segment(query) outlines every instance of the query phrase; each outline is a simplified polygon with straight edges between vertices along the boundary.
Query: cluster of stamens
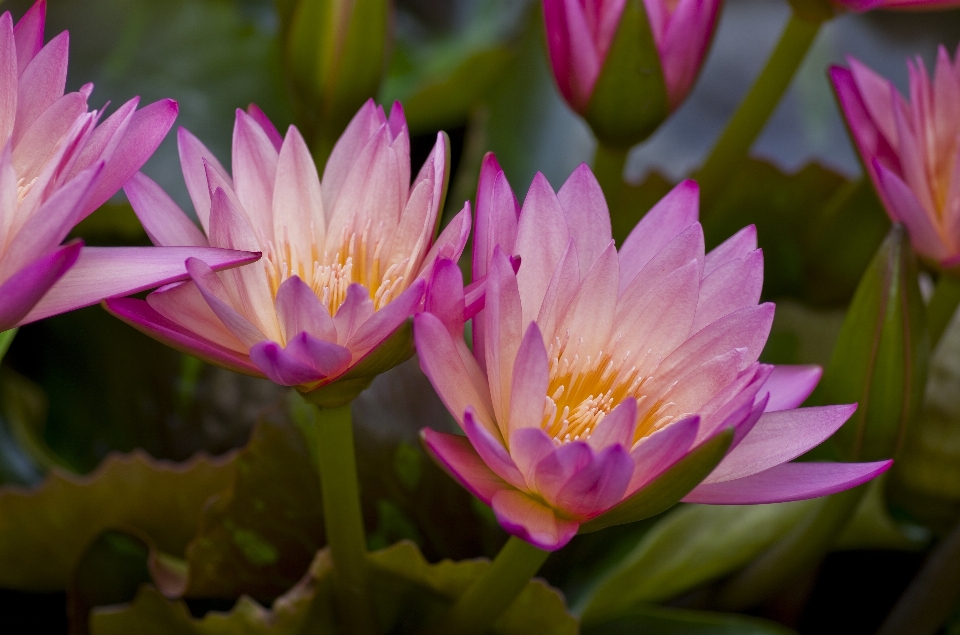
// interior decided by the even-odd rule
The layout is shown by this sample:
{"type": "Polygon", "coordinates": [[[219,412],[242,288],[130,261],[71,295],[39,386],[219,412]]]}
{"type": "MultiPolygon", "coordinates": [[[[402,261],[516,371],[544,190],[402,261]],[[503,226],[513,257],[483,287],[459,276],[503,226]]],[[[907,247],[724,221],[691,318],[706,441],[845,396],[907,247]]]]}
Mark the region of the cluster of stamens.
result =
{"type": "Polygon", "coordinates": [[[358,231],[346,225],[334,250],[324,249],[321,254],[319,245],[311,244],[310,254],[298,253],[295,244],[290,241],[284,225],[284,237],[277,237],[277,242],[265,241],[264,257],[262,261],[274,297],[283,281],[296,275],[310,287],[333,316],[346,299],[347,291],[351,284],[358,283],[368,289],[376,311],[386,305],[406,288],[413,275],[414,258],[408,257],[381,272],[381,257],[387,241],[383,222],[376,225],[369,221],[358,231]]]}

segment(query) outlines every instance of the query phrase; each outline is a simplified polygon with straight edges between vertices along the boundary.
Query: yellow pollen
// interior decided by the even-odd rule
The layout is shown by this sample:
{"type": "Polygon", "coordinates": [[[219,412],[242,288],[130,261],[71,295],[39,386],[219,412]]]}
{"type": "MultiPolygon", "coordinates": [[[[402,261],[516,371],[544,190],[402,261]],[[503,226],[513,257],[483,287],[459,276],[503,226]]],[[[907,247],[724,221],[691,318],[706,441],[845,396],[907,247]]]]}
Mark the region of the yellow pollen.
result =
{"type": "Polygon", "coordinates": [[[409,258],[391,266],[384,272],[380,272],[380,260],[386,240],[383,222],[376,225],[368,221],[361,229],[346,226],[342,232],[335,251],[319,251],[318,245],[310,244],[310,253],[302,254],[297,251],[298,244],[290,240],[285,225],[282,238],[277,236],[277,242],[265,241],[264,256],[261,260],[274,298],[281,284],[295,274],[310,287],[333,316],[346,299],[347,291],[351,284],[358,283],[366,287],[377,311],[407,288],[411,277],[409,258]]]}

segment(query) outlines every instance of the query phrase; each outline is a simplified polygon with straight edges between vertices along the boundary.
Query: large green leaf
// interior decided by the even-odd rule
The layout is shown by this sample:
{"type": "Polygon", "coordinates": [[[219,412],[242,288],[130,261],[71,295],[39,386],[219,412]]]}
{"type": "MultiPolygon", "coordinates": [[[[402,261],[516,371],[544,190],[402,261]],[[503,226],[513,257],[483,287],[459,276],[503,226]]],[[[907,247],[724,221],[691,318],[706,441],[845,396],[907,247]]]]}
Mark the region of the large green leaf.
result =
{"type": "Polygon", "coordinates": [[[585,627],[582,635],[635,635],[641,633],[647,633],[659,635],[789,635],[794,632],[781,625],[768,621],[741,615],[688,610],[650,606],[640,606],[619,617],[585,627]]]}
{"type": "Polygon", "coordinates": [[[843,460],[879,460],[897,455],[903,443],[904,436],[917,417],[926,381],[929,346],[924,305],[919,291],[917,263],[904,230],[896,226],[881,246],[862,279],[848,312],[830,363],[810,401],[817,404],[858,403],[858,410],[830,440],[843,460]]]}
{"type": "Polygon", "coordinates": [[[616,617],[643,603],[663,601],[725,576],[742,567],[767,548],[811,508],[808,501],[790,503],[750,506],[714,506],[698,505],[684,506],[667,516],[649,531],[635,548],[610,570],[581,601],[578,607],[586,623],[595,623],[616,617]]]}
{"type": "Polygon", "coordinates": [[[187,544],[195,533],[200,512],[208,499],[228,486],[234,471],[233,456],[213,459],[199,456],[182,465],[152,459],[141,451],[128,455],[110,455],[94,473],[79,477],[55,468],[41,486],[34,489],[0,487],[0,587],[39,591],[64,589],[87,546],[107,528],[131,527],[151,538],[160,550],[172,554],[183,554],[187,544]]]}

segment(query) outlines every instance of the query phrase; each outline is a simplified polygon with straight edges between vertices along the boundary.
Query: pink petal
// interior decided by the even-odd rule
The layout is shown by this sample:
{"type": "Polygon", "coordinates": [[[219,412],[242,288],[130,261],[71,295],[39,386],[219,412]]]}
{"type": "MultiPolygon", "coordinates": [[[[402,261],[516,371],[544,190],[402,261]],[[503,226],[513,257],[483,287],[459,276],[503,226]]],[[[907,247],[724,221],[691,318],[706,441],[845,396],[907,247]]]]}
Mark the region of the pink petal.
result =
{"type": "Polygon", "coordinates": [[[538,173],[534,178],[526,197],[518,223],[516,250],[523,262],[517,277],[523,312],[522,320],[524,324],[534,320],[539,313],[546,291],[558,262],[565,251],[570,238],[565,218],[558,199],[544,176],[538,173]]]}
{"type": "Polygon", "coordinates": [[[277,177],[278,153],[262,128],[244,111],[237,109],[233,138],[232,155],[235,190],[238,198],[255,229],[266,240],[275,241],[272,218],[274,183],[277,177]]]}
{"type": "Polygon", "coordinates": [[[13,131],[15,120],[17,100],[19,71],[18,70],[17,53],[11,15],[7,12],[0,16],[0,144],[5,145],[13,131]]]}
{"type": "Polygon", "coordinates": [[[69,37],[67,32],[63,32],[51,40],[28,64],[20,75],[17,100],[16,121],[12,138],[15,147],[26,131],[40,115],[45,110],[64,94],[66,80],[69,37]]]}
{"type": "MultiPolygon", "coordinates": [[[[273,234],[277,239],[288,243],[295,261],[310,262],[314,259],[313,245],[324,245],[326,224],[322,204],[321,184],[316,167],[303,138],[295,126],[291,126],[279,150],[272,201],[272,214],[273,234]]],[[[248,213],[257,213],[253,209],[247,208],[248,213]]],[[[264,209],[260,214],[266,216],[264,209]]]]}
{"type": "Polygon", "coordinates": [[[684,498],[683,502],[692,503],[730,505],[761,504],[809,499],[844,491],[868,481],[885,472],[893,464],[892,460],[869,463],[828,463],[810,462],[786,463],[744,478],[716,483],[702,483],[684,498]]]}
{"type": "Polygon", "coordinates": [[[378,113],[377,105],[370,98],[357,112],[333,148],[324,170],[322,179],[323,187],[323,203],[326,214],[330,214],[348,176],[359,156],[378,129],[384,123],[382,113],[378,113]]]}
{"type": "MultiPolygon", "coordinates": [[[[847,58],[850,65],[850,77],[873,124],[890,146],[895,147],[898,141],[893,105],[891,97],[895,90],[891,83],[851,56],[847,58]]],[[[842,77],[838,76],[835,81],[845,81],[842,77]]]]}
{"type": "MultiPolygon", "coordinates": [[[[742,368],[743,350],[733,349],[700,364],[688,374],[672,384],[662,395],[661,400],[674,403],[672,410],[684,413],[692,413],[697,412],[725,387],[737,379],[742,368]]],[[[657,388],[663,385],[656,380],[657,388]]],[[[641,408],[641,416],[644,414],[641,408]]]]}
{"type": "Polygon", "coordinates": [[[302,332],[288,341],[285,351],[295,358],[306,362],[315,369],[324,377],[332,377],[340,374],[347,370],[351,363],[353,355],[350,350],[333,342],[322,340],[306,332],[302,332]]]}
{"type": "Polygon", "coordinates": [[[284,139],[275,126],[261,109],[255,104],[249,104],[246,112],[254,122],[259,125],[272,143],[278,154],[281,150],[284,139]]]}
{"type": "Polygon", "coordinates": [[[766,412],[770,412],[793,409],[801,405],[812,392],[818,383],[822,375],[822,368],[814,365],[777,365],[761,389],[769,392],[770,398],[766,407],[766,412]]]}
{"type": "Polygon", "coordinates": [[[641,440],[630,452],[635,468],[625,493],[625,497],[631,495],[655,479],[691,451],[698,433],[700,418],[694,415],[672,423],[641,440]]]}
{"type": "Polygon", "coordinates": [[[377,311],[361,325],[347,342],[346,346],[360,355],[380,344],[388,337],[405,321],[413,316],[423,300],[426,284],[424,280],[416,280],[413,284],[385,306],[377,311]]]}
{"type": "Polygon", "coordinates": [[[232,180],[224,168],[212,153],[193,135],[181,126],[177,135],[179,156],[186,186],[194,206],[198,218],[205,231],[209,232],[209,221],[211,202],[210,191],[208,187],[207,169],[205,165],[209,166],[219,174],[222,180],[232,187],[232,180]]]}
{"type": "Polygon", "coordinates": [[[520,209],[508,182],[493,153],[488,152],[484,157],[480,173],[476,202],[476,218],[472,259],[472,279],[475,281],[488,274],[488,266],[495,247],[499,245],[506,254],[513,254],[515,250],[517,225],[520,209]]]}
{"type": "Polygon", "coordinates": [[[571,48],[567,23],[565,0],[544,0],[543,9],[549,55],[553,73],[561,93],[568,102],[573,103],[574,96],[571,84],[571,77],[572,73],[570,68],[571,48]]]}
{"type": "Polygon", "coordinates": [[[512,459],[523,476],[528,489],[535,484],[536,467],[539,462],[555,451],[556,447],[554,440],[538,427],[527,427],[513,430],[509,438],[510,443],[509,450],[512,459]]]}
{"type": "MultiPolygon", "coordinates": [[[[249,347],[243,343],[226,327],[204,298],[197,286],[191,280],[178,284],[168,285],[149,294],[145,300],[150,308],[165,318],[190,332],[191,337],[208,341],[235,353],[240,353],[246,364],[250,364],[247,355],[249,347]]],[[[260,375],[259,370],[255,374],[260,375]]]]}
{"type": "Polygon", "coordinates": [[[584,276],[612,240],[610,216],[603,192],[588,165],[584,163],[575,169],[556,195],[567,222],[571,238],[575,241],[580,265],[580,275],[584,276]]]}
{"type": "Polygon", "coordinates": [[[541,333],[536,323],[532,322],[526,331],[517,353],[512,372],[512,383],[510,395],[509,428],[510,434],[504,435],[512,439],[512,431],[524,428],[541,426],[544,418],[544,404],[549,382],[549,362],[541,333]]]}
{"type": "Polygon", "coordinates": [[[488,431],[500,434],[494,422],[493,411],[485,379],[462,339],[454,340],[441,321],[430,313],[422,313],[415,318],[414,327],[415,342],[421,367],[448,410],[462,426],[464,413],[468,407],[474,408],[480,421],[488,424],[488,431]]]}
{"type": "Polygon", "coordinates": [[[593,460],[593,452],[584,441],[575,440],[563,443],[546,456],[535,466],[534,479],[535,490],[548,502],[555,502],[558,494],[562,489],[577,473],[588,468],[593,460]]]}
{"type": "Polygon", "coordinates": [[[632,475],[634,464],[627,450],[622,445],[616,444],[607,447],[593,455],[591,463],[584,469],[576,472],[557,494],[556,503],[558,508],[576,517],[593,517],[605,511],[621,501],[632,475]]]}
{"type": "Polygon", "coordinates": [[[952,255],[945,244],[943,238],[933,224],[927,212],[913,192],[901,178],[877,162],[874,166],[878,174],[881,188],[889,202],[889,211],[906,226],[913,246],[920,254],[939,260],[945,259],[952,255]]]}
{"type": "Polygon", "coordinates": [[[128,295],[188,278],[184,261],[191,256],[202,258],[218,270],[253,262],[258,258],[257,254],[206,248],[156,247],[116,247],[106,248],[88,247],[83,249],[76,263],[53,287],[21,322],[23,324],[64,312],[97,303],[106,298],[128,295]]]}
{"type": "Polygon", "coordinates": [[[426,278],[430,275],[432,266],[440,259],[447,259],[455,262],[459,261],[470,235],[471,225],[471,213],[469,200],[460,212],[448,223],[423,260],[424,265],[419,276],[426,278]]]}
{"type": "MultiPolygon", "coordinates": [[[[95,162],[109,159],[116,150],[127,129],[139,103],[139,97],[134,97],[122,105],[93,131],[88,139],[79,150],[70,168],[71,176],[95,162]]],[[[82,92],[77,94],[83,104],[82,111],[86,113],[86,95],[82,92]]]]}
{"type": "Polygon", "coordinates": [[[244,313],[233,306],[225,285],[208,264],[196,257],[191,257],[186,260],[186,268],[198,289],[212,310],[223,323],[245,346],[250,347],[261,341],[269,339],[244,313]]]}
{"type": "Polygon", "coordinates": [[[421,438],[426,449],[444,470],[475,496],[489,505],[492,499],[499,491],[513,489],[509,484],[492,472],[479,456],[469,441],[464,436],[438,432],[426,428],[421,431],[421,438]]]}
{"type": "Polygon", "coordinates": [[[541,549],[554,551],[566,545],[576,534],[579,527],[579,522],[558,519],[550,508],[546,507],[519,491],[504,489],[493,495],[491,505],[499,523],[507,532],[520,538],[541,549]]]}
{"type": "Polygon", "coordinates": [[[713,472],[703,481],[708,483],[729,481],[749,476],[794,459],[827,439],[843,425],[856,409],[856,405],[839,405],[772,412],[764,414],[739,445],[728,453],[713,472]]]}
{"type": "Polygon", "coordinates": [[[627,397],[596,425],[587,439],[588,445],[595,450],[601,450],[613,444],[618,444],[628,448],[632,447],[637,423],[637,401],[632,397],[627,397]]]}
{"type": "Polygon", "coordinates": [[[703,276],[707,277],[719,268],[727,263],[745,258],[749,254],[757,249],[757,234],[755,225],[748,225],[706,254],[703,276]]]}
{"type": "Polygon", "coordinates": [[[375,312],[374,304],[367,289],[358,283],[353,283],[348,287],[345,299],[338,309],[333,319],[338,335],[336,340],[344,345],[355,335],[357,331],[375,312]]]}
{"type": "Polygon", "coordinates": [[[46,11],[46,0],[38,0],[18,21],[14,30],[18,60],[17,75],[22,74],[27,65],[40,51],[43,47],[43,39],[46,11]]]}
{"type": "Polygon", "coordinates": [[[275,304],[277,314],[284,340],[288,341],[300,333],[305,331],[323,340],[337,342],[337,332],[328,310],[320,301],[312,289],[297,276],[292,276],[283,282],[278,289],[275,304]]]}
{"type": "Polygon", "coordinates": [[[484,314],[485,324],[486,366],[494,414],[504,437],[509,437],[510,394],[513,367],[522,339],[521,302],[517,279],[507,258],[497,246],[488,277],[484,314]]]}
{"type": "Polygon", "coordinates": [[[251,346],[249,354],[250,359],[266,377],[278,385],[289,386],[305,385],[316,382],[322,379],[324,375],[297,357],[290,354],[275,342],[265,340],[251,346]]]}
{"type": "Polygon", "coordinates": [[[437,141],[413,184],[412,195],[402,191],[400,200],[405,203],[390,249],[388,265],[401,262],[407,258],[416,258],[425,251],[435,231],[445,185],[447,146],[445,134],[438,133],[437,141]]]}
{"type": "Polygon", "coordinates": [[[536,320],[547,341],[552,341],[558,335],[564,335],[557,332],[560,321],[580,287],[580,278],[578,256],[574,241],[571,239],[554,272],[546,291],[539,314],[536,320]]]}
{"type": "Polygon", "coordinates": [[[196,356],[206,361],[233,371],[249,375],[260,376],[261,372],[250,361],[246,354],[239,353],[202,338],[160,314],[143,301],[130,298],[114,298],[105,300],[104,306],[107,311],[149,336],[175,349],[187,354],[196,356]]]}
{"type": "Polygon", "coordinates": [[[424,306],[424,310],[438,317],[444,324],[453,337],[462,337],[464,326],[465,299],[461,272],[458,266],[452,260],[442,259],[435,266],[428,283],[424,306]]]}
{"type": "Polygon", "coordinates": [[[624,242],[620,250],[620,289],[622,293],[633,279],[654,256],[685,229],[697,221],[699,210],[699,189],[695,181],[687,180],[678,185],[654,206],[635,227],[624,242]]]}
{"type": "Polygon", "coordinates": [[[662,40],[658,44],[671,110],[677,108],[692,87],[706,55],[708,45],[712,36],[721,0],[680,0],[676,5],[669,20],[662,40]]]}
{"type": "Polygon", "coordinates": [[[510,455],[500,441],[487,431],[486,427],[477,420],[473,408],[467,407],[463,417],[463,430],[480,457],[496,474],[515,487],[521,488],[525,486],[525,480],[510,455]]]}
{"type": "Polygon", "coordinates": [[[565,4],[566,14],[566,25],[569,32],[569,41],[570,51],[569,66],[573,97],[571,104],[577,112],[584,112],[587,107],[602,66],[602,62],[587,26],[587,20],[584,14],[584,8],[579,0],[566,0],[565,4]]]}
{"type": "Polygon", "coordinates": [[[15,169],[26,181],[30,181],[43,170],[47,161],[56,153],[57,148],[78,119],[87,112],[86,99],[79,93],[70,93],[58,99],[45,110],[24,133],[20,142],[15,146],[12,157],[15,169]]]}
{"type": "Polygon", "coordinates": [[[610,339],[617,305],[618,279],[618,262],[615,244],[611,240],[582,280],[576,293],[570,301],[559,328],[559,333],[568,333],[581,340],[582,354],[593,354],[604,349],[610,339]]]}
{"type": "Polygon", "coordinates": [[[0,332],[13,328],[27,315],[58,280],[75,264],[81,251],[82,243],[77,241],[59,248],[54,251],[31,262],[0,284],[0,332]]]}
{"type": "Polygon", "coordinates": [[[761,250],[756,250],[741,260],[728,263],[704,279],[701,284],[697,312],[691,331],[697,332],[707,325],[740,309],[757,305],[760,299],[763,281],[763,255],[761,250]]]}
{"type": "Polygon", "coordinates": [[[129,179],[124,187],[124,191],[151,241],[158,246],[190,246],[207,247],[208,242],[206,237],[159,185],[143,174],[139,172],[129,179]]]}

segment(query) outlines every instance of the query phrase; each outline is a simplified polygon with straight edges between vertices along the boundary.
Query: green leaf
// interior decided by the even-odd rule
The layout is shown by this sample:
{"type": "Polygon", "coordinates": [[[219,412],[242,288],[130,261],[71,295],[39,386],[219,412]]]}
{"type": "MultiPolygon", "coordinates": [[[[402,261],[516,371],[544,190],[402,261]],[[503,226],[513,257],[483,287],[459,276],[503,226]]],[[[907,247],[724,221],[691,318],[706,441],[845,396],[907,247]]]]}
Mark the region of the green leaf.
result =
{"type": "Polygon", "coordinates": [[[886,502],[886,487],[890,474],[886,473],[868,483],[866,493],[855,512],[831,547],[835,550],[870,549],[899,550],[915,551],[924,547],[929,541],[930,535],[928,531],[918,526],[905,526],[898,523],[891,515],[886,502]]]}
{"type": "Polygon", "coordinates": [[[55,468],[41,486],[34,489],[0,487],[0,587],[37,591],[51,591],[65,588],[71,575],[91,541],[108,528],[131,527],[150,537],[162,552],[181,555],[196,531],[198,518],[208,498],[227,487],[234,472],[232,457],[214,458],[199,456],[184,464],[157,461],[139,451],[129,455],[110,455],[94,473],[79,477],[55,468]]]}
{"type": "Polygon", "coordinates": [[[924,305],[919,291],[917,263],[904,230],[898,226],[893,228],[866,271],[850,306],[831,360],[818,387],[810,401],[818,404],[859,403],[857,411],[831,439],[832,446],[844,460],[870,461],[893,457],[899,453],[907,430],[917,418],[925,384],[929,346],[924,305]]]}
{"type": "Polygon", "coordinates": [[[17,332],[16,328],[6,330],[0,333],[0,362],[5,355],[17,332]]]}
{"type": "Polygon", "coordinates": [[[185,596],[233,598],[246,594],[265,601],[278,597],[301,579],[318,549],[325,543],[319,482],[303,437],[294,426],[263,422],[256,427],[249,443],[237,456],[235,480],[204,509],[197,533],[185,551],[189,572],[185,596]]]}
{"type": "MultiPolygon", "coordinates": [[[[467,589],[470,585],[491,563],[486,560],[473,560],[456,562],[447,560],[434,564],[428,562],[413,543],[406,541],[370,555],[372,593],[384,630],[390,632],[416,632],[416,628],[439,614],[467,589]]],[[[567,610],[562,594],[536,579],[530,581],[511,606],[495,623],[492,630],[498,635],[526,635],[533,633],[548,635],[577,634],[577,620],[567,610]]]]}
{"type": "Polygon", "coordinates": [[[761,619],[739,615],[650,606],[640,606],[619,617],[593,625],[587,626],[582,631],[583,635],[634,635],[640,633],[649,633],[659,635],[789,635],[794,632],[781,625],[761,619]]]}
{"type": "Polygon", "coordinates": [[[790,503],[748,506],[720,506],[694,505],[684,506],[664,518],[647,533],[637,546],[599,581],[593,591],[582,600],[579,607],[586,623],[595,623],[627,613],[639,604],[664,601],[730,574],[746,565],[792,527],[812,507],[808,500],[790,503]]]}
{"type": "Polygon", "coordinates": [[[331,565],[327,552],[318,552],[305,577],[278,599],[268,609],[246,596],[240,598],[229,612],[210,612],[201,618],[194,618],[183,600],[169,600],[151,586],[143,586],[131,604],[97,608],[92,611],[90,622],[90,634],[98,635],[211,635],[336,635],[331,604],[331,565]]]}
{"type": "Polygon", "coordinates": [[[733,439],[734,433],[732,428],[717,434],[688,454],[643,488],[605,513],[582,524],[580,528],[580,533],[587,533],[615,525],[633,522],[659,514],[677,503],[707,476],[724,457],[733,439]]]}
{"type": "Polygon", "coordinates": [[[598,139],[609,147],[628,148],[648,137],[669,114],[666,87],[657,50],[643,4],[640,0],[627,0],[611,48],[595,85],[585,116],[598,139]]]}

